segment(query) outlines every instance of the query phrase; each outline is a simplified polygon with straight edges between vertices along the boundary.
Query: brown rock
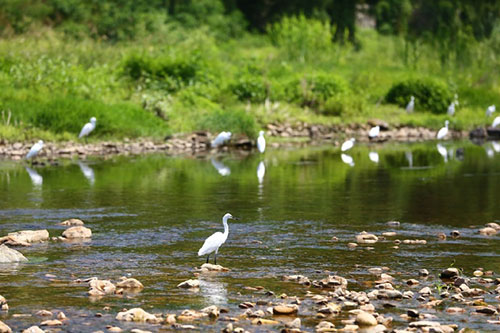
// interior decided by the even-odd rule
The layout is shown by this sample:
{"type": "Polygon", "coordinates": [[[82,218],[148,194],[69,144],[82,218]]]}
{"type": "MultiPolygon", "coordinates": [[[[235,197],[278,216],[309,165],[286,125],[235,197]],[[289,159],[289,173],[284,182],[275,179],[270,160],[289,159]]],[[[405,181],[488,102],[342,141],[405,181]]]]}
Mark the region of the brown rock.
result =
{"type": "Polygon", "coordinates": [[[442,279],[451,279],[459,276],[460,274],[459,270],[457,268],[451,267],[450,267],[441,272],[439,277],[442,279]]]}
{"type": "Polygon", "coordinates": [[[293,305],[281,304],[282,305],[277,305],[273,307],[273,314],[283,315],[287,315],[296,314],[298,311],[298,307],[297,305],[293,305]]]}
{"type": "Polygon", "coordinates": [[[252,325],[276,325],[280,323],[278,321],[261,318],[258,318],[251,321],[252,325]]]}
{"type": "Polygon", "coordinates": [[[213,305],[208,307],[207,307],[201,310],[201,312],[208,314],[209,317],[211,318],[215,318],[219,317],[220,313],[220,312],[217,306],[213,305]]]}
{"type": "Polygon", "coordinates": [[[67,239],[75,239],[86,238],[90,238],[92,235],[91,229],[87,228],[83,226],[75,226],[67,229],[63,232],[62,236],[66,238],[67,239]]]}

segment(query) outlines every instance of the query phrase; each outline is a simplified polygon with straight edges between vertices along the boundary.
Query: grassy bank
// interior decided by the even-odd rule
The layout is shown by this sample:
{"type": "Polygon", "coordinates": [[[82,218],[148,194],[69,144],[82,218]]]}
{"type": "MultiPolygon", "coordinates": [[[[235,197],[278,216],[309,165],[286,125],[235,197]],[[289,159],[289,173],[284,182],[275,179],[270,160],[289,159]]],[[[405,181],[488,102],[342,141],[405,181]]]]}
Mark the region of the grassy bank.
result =
{"type": "Polygon", "coordinates": [[[453,94],[458,93],[460,103],[450,125],[454,129],[469,129],[478,125],[489,124],[492,120],[484,117],[487,105],[500,104],[499,62],[486,43],[477,46],[477,61],[465,66],[451,65],[444,67],[440,64],[439,57],[433,50],[422,45],[414,57],[403,56],[406,49],[404,42],[397,37],[381,36],[373,30],[360,30],[358,36],[362,46],[359,51],[348,45],[340,46],[330,42],[329,28],[316,22],[298,19],[292,24],[300,29],[289,29],[286,22],[273,26],[266,35],[249,34],[239,39],[218,39],[205,29],[189,30],[167,25],[152,35],[138,35],[134,41],[112,43],[89,39],[74,40],[47,28],[41,28],[23,35],[0,40],[0,109],[3,113],[0,129],[0,139],[23,140],[38,138],[49,140],[74,140],[82,125],[92,116],[98,117],[98,126],[92,136],[94,140],[144,136],[161,138],[169,134],[199,130],[221,131],[226,130],[255,136],[259,129],[271,122],[304,122],[326,124],[365,122],[373,118],[383,119],[390,123],[435,128],[441,127],[447,117],[445,107],[439,107],[433,112],[422,108],[417,98],[416,113],[407,115],[400,105],[386,103],[386,94],[396,83],[409,79],[432,79],[445,88],[443,105],[447,105],[453,94]]]}

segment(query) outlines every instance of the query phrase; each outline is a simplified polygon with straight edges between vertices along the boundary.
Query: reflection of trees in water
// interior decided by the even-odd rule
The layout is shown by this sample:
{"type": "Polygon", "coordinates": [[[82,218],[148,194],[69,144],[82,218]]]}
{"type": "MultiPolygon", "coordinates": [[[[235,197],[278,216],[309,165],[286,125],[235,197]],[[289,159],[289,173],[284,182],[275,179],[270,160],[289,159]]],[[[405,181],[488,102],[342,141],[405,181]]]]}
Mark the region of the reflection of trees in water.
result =
{"type": "Polygon", "coordinates": [[[220,282],[213,278],[209,277],[198,280],[200,281],[200,291],[202,296],[206,299],[206,303],[210,305],[227,305],[228,301],[227,296],[227,290],[224,283],[220,282]]]}

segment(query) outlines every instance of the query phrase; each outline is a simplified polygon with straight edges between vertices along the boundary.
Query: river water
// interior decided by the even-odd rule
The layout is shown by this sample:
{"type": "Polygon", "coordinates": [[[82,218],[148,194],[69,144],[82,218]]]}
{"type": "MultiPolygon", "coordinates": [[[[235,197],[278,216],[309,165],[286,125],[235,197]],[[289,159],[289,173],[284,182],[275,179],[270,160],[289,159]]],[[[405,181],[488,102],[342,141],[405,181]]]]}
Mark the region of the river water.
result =
{"type": "MultiPolygon", "coordinates": [[[[62,331],[81,332],[106,331],[106,325],[159,331],[161,326],[117,322],[114,318],[122,308],[140,307],[151,313],[177,313],[186,308],[197,309],[214,304],[229,310],[228,316],[236,317],[244,311],[238,308],[238,303],[263,299],[276,301],[275,297],[242,288],[260,286],[275,293],[302,296],[310,289],[279,279],[284,274],[300,274],[319,279],[333,273],[346,277],[354,290],[365,290],[376,278],[366,270],[371,267],[389,266],[388,273],[401,279],[418,278],[418,269],[425,268],[430,271],[428,286],[439,285],[438,273],[451,265],[460,268],[470,277],[476,268],[495,271],[494,277],[500,277],[500,236],[483,236],[478,233],[479,226],[500,220],[500,154],[490,142],[481,147],[465,141],[442,143],[438,150],[436,142],[408,144],[358,145],[344,156],[333,146],[268,150],[264,155],[240,153],[194,157],[174,157],[163,155],[132,157],[117,156],[104,160],[64,161],[58,166],[34,167],[7,161],[0,162],[0,236],[19,230],[48,229],[51,236],[59,236],[64,229],[58,222],[74,217],[82,219],[94,234],[90,242],[50,242],[19,249],[31,261],[18,265],[0,265],[0,294],[7,298],[10,310],[0,313],[0,319],[18,331],[41,322],[34,314],[38,310],[64,311],[69,318],[62,327],[62,331]],[[179,283],[193,277],[193,269],[205,262],[196,253],[207,236],[222,229],[221,218],[227,211],[241,219],[230,221],[229,241],[219,250],[218,263],[229,268],[230,272],[200,277],[201,285],[199,291],[188,291],[175,287],[179,283]],[[146,288],[140,293],[89,299],[87,285],[71,282],[94,276],[115,281],[122,276],[136,277],[146,288]],[[347,246],[360,231],[374,232],[395,231],[397,236],[374,244],[372,249],[361,246],[351,250],[347,246]],[[393,248],[395,239],[427,239],[427,245],[404,245],[393,248]],[[440,241],[436,236],[440,231],[448,235],[457,229],[462,237],[440,241]],[[400,227],[388,227],[386,221],[400,220],[400,227]],[[14,314],[29,314],[33,316],[18,317],[14,314]]],[[[469,316],[470,310],[459,320],[445,313],[444,308],[420,311],[438,315],[441,322],[488,331],[500,330],[500,325],[488,324],[485,316],[469,316]]],[[[403,308],[378,305],[376,311],[394,317],[393,327],[406,327],[407,322],[399,317],[410,305],[418,309],[419,301],[413,300],[403,308]]],[[[305,329],[311,330],[319,321],[311,310],[299,312],[305,329]]],[[[193,324],[203,330],[220,331],[227,322],[200,321],[193,324]]],[[[238,325],[253,331],[275,330],[282,326],[256,327],[242,320],[238,325]]],[[[494,294],[484,296],[487,304],[498,305],[494,294]]],[[[401,283],[401,290],[418,291],[422,285],[412,289],[401,283]]],[[[340,320],[349,317],[344,313],[334,321],[341,328],[340,320]]]]}

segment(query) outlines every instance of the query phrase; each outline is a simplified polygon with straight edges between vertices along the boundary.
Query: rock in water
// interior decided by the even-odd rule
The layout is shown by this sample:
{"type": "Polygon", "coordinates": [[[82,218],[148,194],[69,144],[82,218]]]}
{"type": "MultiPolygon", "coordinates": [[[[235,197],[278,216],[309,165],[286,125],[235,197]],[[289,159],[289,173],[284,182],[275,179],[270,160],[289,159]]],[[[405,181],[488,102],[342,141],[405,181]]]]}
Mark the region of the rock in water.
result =
{"type": "Polygon", "coordinates": [[[22,331],[22,333],[45,333],[45,331],[41,329],[37,326],[32,326],[22,331]]]}
{"type": "Polygon", "coordinates": [[[479,233],[483,235],[490,236],[496,235],[498,232],[497,230],[491,227],[486,227],[479,230],[479,233]]]}
{"type": "Polygon", "coordinates": [[[67,229],[63,232],[62,236],[66,238],[67,239],[90,238],[92,235],[91,229],[81,226],[75,226],[67,229]]]}
{"type": "Polygon", "coordinates": [[[185,281],[177,285],[177,287],[182,288],[199,288],[200,283],[199,280],[190,279],[190,280],[185,281]]]}
{"type": "Polygon", "coordinates": [[[7,244],[17,246],[15,245],[28,246],[32,243],[36,243],[46,241],[49,239],[49,234],[47,230],[25,230],[11,233],[6,236],[0,238],[0,244],[6,243],[7,244]]]}
{"type": "Polygon", "coordinates": [[[147,312],[140,308],[134,308],[127,311],[119,312],[116,317],[117,320],[124,321],[142,322],[157,323],[161,321],[161,319],[147,312]]]}
{"type": "Polygon", "coordinates": [[[442,279],[452,279],[459,276],[460,274],[458,269],[453,267],[450,267],[441,272],[439,277],[442,279]]]}
{"type": "Polygon", "coordinates": [[[91,296],[102,296],[112,294],[116,291],[116,286],[108,280],[99,280],[95,278],[89,281],[89,285],[90,289],[88,293],[91,296]]]}
{"type": "Polygon", "coordinates": [[[280,304],[282,305],[277,305],[273,307],[273,314],[283,315],[287,315],[296,314],[298,311],[298,306],[296,305],[292,305],[280,304]]]}
{"type": "Polygon", "coordinates": [[[201,270],[202,273],[211,272],[225,272],[230,270],[220,265],[216,265],[208,263],[206,263],[202,265],[200,270],[201,270]]]}
{"type": "Polygon", "coordinates": [[[1,244],[3,245],[0,245],[0,263],[25,262],[29,260],[23,255],[23,254],[16,250],[10,248],[5,245],[1,244]]]}
{"type": "Polygon", "coordinates": [[[360,326],[376,326],[378,323],[374,316],[366,312],[362,311],[361,312],[357,314],[356,318],[355,323],[360,326]]]}
{"type": "Polygon", "coordinates": [[[84,222],[82,220],[73,218],[59,223],[59,225],[68,226],[79,226],[84,225],[84,222]]]}
{"type": "Polygon", "coordinates": [[[12,333],[12,331],[9,326],[8,326],[4,323],[1,321],[0,322],[0,333],[12,333]]]}
{"type": "Polygon", "coordinates": [[[356,234],[356,239],[357,243],[364,244],[373,244],[377,242],[378,241],[378,237],[376,235],[370,234],[364,231],[357,235],[356,234]]]}
{"type": "Polygon", "coordinates": [[[116,286],[120,288],[139,289],[143,289],[144,287],[142,283],[136,279],[134,278],[128,278],[122,277],[121,281],[119,282],[118,282],[116,286]]]}

